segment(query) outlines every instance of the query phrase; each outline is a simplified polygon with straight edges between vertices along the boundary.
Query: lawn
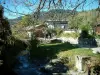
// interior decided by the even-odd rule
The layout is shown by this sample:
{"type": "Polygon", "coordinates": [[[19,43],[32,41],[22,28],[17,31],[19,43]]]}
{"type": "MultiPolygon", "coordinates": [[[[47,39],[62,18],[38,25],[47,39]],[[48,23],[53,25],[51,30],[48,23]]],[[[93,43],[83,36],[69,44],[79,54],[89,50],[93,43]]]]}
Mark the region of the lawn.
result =
{"type": "Polygon", "coordinates": [[[94,58],[96,62],[100,62],[100,54],[93,54],[91,49],[87,48],[79,48],[77,45],[71,44],[68,42],[64,43],[55,43],[51,44],[53,43],[47,44],[41,44],[37,50],[36,50],[34,54],[35,54],[36,57],[48,57],[52,59],[55,58],[61,58],[63,63],[70,67],[71,68],[75,68],[73,67],[75,64],[75,57],[76,55],[89,56],[92,58],[94,58]],[[69,58],[71,58],[71,61],[69,61],[69,58]]]}
{"type": "Polygon", "coordinates": [[[59,37],[63,37],[70,38],[68,37],[78,38],[79,37],[79,33],[63,33],[59,35],[59,37]]]}
{"type": "Polygon", "coordinates": [[[55,55],[60,52],[65,51],[72,49],[78,48],[78,46],[76,45],[71,44],[68,42],[64,43],[55,43],[51,44],[53,43],[47,44],[41,44],[35,52],[34,54],[39,57],[49,57],[53,58],[57,56],[55,55]]]}
{"type": "Polygon", "coordinates": [[[59,58],[60,57],[74,57],[76,55],[82,55],[87,56],[100,57],[100,54],[93,54],[91,49],[87,48],[80,48],[76,45],[75,44],[71,44],[68,42],[64,43],[57,43],[43,44],[39,45],[38,49],[33,51],[35,52],[33,53],[37,56],[44,57],[48,56],[46,57],[52,57],[52,58],[56,56],[59,58]]]}
{"type": "Polygon", "coordinates": [[[100,64],[100,54],[93,54],[91,49],[81,48],[75,48],[77,49],[72,49],[65,51],[67,50],[59,52],[57,55],[57,57],[62,59],[62,62],[68,66],[69,66],[70,69],[75,69],[75,66],[74,68],[75,64],[75,56],[78,55],[83,56],[87,56],[91,57],[91,63],[93,66],[97,64],[100,64]],[[70,62],[69,60],[70,57],[70,62]]]}
{"type": "Polygon", "coordinates": [[[99,57],[100,55],[100,54],[96,54],[92,53],[92,50],[88,48],[78,48],[74,49],[71,49],[66,51],[66,50],[61,52],[56,55],[59,57],[67,57],[68,55],[68,57],[76,55],[89,56],[94,56],[99,57]]]}

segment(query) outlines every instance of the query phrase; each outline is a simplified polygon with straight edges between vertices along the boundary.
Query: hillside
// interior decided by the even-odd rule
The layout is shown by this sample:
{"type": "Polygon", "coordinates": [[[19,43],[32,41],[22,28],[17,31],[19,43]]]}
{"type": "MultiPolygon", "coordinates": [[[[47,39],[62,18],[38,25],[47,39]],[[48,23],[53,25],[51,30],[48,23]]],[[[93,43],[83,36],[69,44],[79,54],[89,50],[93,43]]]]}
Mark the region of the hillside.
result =
{"type": "Polygon", "coordinates": [[[22,18],[23,17],[19,17],[14,19],[9,19],[10,26],[11,25],[13,25],[20,21],[22,18]]]}
{"type": "MultiPolygon", "coordinates": [[[[72,12],[72,10],[68,10],[60,9],[53,9],[47,12],[45,11],[40,12],[38,19],[41,21],[50,20],[48,19],[53,20],[66,20],[68,18],[65,18],[72,14],[77,12],[72,12]]],[[[23,18],[21,17],[23,16],[19,17],[15,19],[9,19],[10,25],[14,25],[15,24],[23,18]]],[[[32,18],[34,18],[34,14],[30,14],[32,18]]]]}
{"type": "MultiPolygon", "coordinates": [[[[46,11],[41,11],[38,15],[38,21],[36,21],[36,17],[35,16],[37,15],[33,14],[35,13],[27,15],[30,16],[30,21],[31,19],[30,23],[32,20],[32,25],[34,23],[36,25],[40,23],[42,23],[47,20],[68,20],[69,22],[70,27],[73,28],[73,27],[76,28],[82,28],[82,26],[87,25],[88,25],[88,27],[92,25],[94,25],[94,24],[96,21],[96,19],[98,23],[100,18],[99,16],[97,19],[98,13],[98,11],[96,9],[87,11],[81,11],[81,12],[69,10],[59,9],[54,9],[50,10],[48,12],[46,11]],[[73,14],[77,14],[73,16],[72,17],[73,14]]],[[[22,18],[25,18],[21,16],[22,17],[19,17],[15,19],[10,19],[9,21],[11,26],[12,25],[13,25],[20,21],[22,18]]],[[[29,22],[27,17],[26,21],[22,21],[24,22],[28,21],[29,22]]],[[[28,25],[27,23],[26,25],[28,25]]]]}

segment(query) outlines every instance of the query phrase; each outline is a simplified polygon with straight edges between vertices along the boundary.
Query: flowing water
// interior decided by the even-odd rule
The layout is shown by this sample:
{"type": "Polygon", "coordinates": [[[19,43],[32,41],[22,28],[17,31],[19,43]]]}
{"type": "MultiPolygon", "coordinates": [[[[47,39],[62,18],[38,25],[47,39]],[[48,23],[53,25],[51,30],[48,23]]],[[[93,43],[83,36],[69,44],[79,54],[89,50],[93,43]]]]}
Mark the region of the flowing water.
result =
{"type": "Polygon", "coordinates": [[[33,62],[30,63],[29,61],[29,57],[27,53],[26,55],[22,56],[18,56],[17,58],[19,61],[19,63],[17,63],[14,70],[17,74],[18,75],[53,75],[54,72],[60,72],[58,73],[62,72],[66,72],[66,67],[60,64],[56,65],[56,67],[53,66],[53,67],[49,69],[47,68],[46,70],[45,66],[48,65],[46,66],[50,66],[52,65],[48,64],[49,60],[45,59],[40,59],[42,60],[38,59],[34,59],[33,62]],[[61,69],[64,68],[65,68],[65,70],[61,69]],[[59,69],[59,70],[58,71],[58,69],[59,69]]]}
{"type": "Polygon", "coordinates": [[[15,71],[18,75],[46,75],[41,72],[40,72],[39,68],[42,66],[37,67],[39,66],[36,66],[36,64],[31,64],[28,59],[28,58],[27,54],[26,56],[18,56],[19,64],[16,64],[15,71]]]}

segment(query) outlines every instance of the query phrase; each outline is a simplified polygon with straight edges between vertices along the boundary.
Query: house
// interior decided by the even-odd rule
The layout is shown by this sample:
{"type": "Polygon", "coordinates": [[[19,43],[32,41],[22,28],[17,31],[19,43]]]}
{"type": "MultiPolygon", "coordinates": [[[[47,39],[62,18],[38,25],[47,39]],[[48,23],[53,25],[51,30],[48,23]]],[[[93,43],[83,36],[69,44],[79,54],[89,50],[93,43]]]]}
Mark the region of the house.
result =
{"type": "Polygon", "coordinates": [[[31,38],[32,34],[33,29],[34,31],[34,26],[29,26],[25,27],[21,30],[27,32],[28,38],[31,38]]]}
{"type": "Polygon", "coordinates": [[[100,35],[100,24],[97,24],[95,27],[95,33],[98,35],[100,35]]]}
{"type": "Polygon", "coordinates": [[[44,33],[46,26],[44,25],[37,25],[33,26],[28,26],[22,29],[27,32],[28,37],[31,38],[34,31],[35,36],[38,37],[44,37],[44,33]]]}
{"type": "Polygon", "coordinates": [[[48,27],[49,28],[53,29],[58,28],[64,29],[64,30],[68,29],[68,21],[57,21],[47,20],[49,21],[45,21],[45,23],[48,27]]]}
{"type": "Polygon", "coordinates": [[[60,28],[64,30],[68,29],[68,21],[54,21],[48,20],[50,21],[45,21],[45,24],[38,25],[32,26],[28,26],[23,29],[27,32],[28,37],[31,38],[33,31],[36,37],[44,37],[42,38],[46,37],[50,37],[50,38],[54,35],[48,31],[47,32],[47,28],[55,29],[56,28],[60,28]]]}

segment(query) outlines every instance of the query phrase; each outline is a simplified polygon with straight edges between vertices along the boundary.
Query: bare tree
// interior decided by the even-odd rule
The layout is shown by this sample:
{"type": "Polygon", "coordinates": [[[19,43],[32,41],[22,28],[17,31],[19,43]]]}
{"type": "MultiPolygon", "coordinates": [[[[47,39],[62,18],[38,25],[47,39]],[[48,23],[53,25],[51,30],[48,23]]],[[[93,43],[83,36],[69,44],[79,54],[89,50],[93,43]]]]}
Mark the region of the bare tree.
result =
{"type": "Polygon", "coordinates": [[[74,0],[76,1],[72,0],[1,0],[0,3],[4,6],[5,10],[5,11],[9,11],[11,13],[15,13],[21,15],[27,15],[25,13],[19,12],[18,8],[17,10],[18,6],[21,6],[21,8],[26,8],[26,10],[29,10],[36,13],[36,12],[40,12],[42,10],[46,9],[47,10],[57,8],[69,9],[70,8],[74,11],[78,9],[79,8],[83,9],[86,7],[84,6],[89,6],[91,4],[95,2],[98,2],[98,8],[100,8],[100,0],[91,0],[90,3],[87,3],[88,0],[74,0]],[[10,7],[11,5],[14,9],[15,7],[15,10],[11,10],[10,7]]]}

